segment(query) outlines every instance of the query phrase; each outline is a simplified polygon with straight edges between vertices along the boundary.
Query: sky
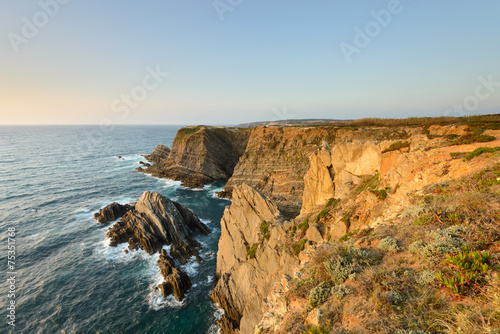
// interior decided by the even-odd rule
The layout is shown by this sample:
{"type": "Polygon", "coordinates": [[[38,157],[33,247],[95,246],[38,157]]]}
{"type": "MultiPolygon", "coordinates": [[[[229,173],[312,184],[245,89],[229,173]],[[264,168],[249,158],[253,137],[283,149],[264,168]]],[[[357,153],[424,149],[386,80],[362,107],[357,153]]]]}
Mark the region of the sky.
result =
{"type": "Polygon", "coordinates": [[[454,116],[500,113],[500,2],[496,0],[473,1],[391,0],[352,1],[342,0],[105,0],[0,0],[0,125],[30,124],[235,124],[256,121],[313,118],[346,119],[369,117],[454,116]]]}

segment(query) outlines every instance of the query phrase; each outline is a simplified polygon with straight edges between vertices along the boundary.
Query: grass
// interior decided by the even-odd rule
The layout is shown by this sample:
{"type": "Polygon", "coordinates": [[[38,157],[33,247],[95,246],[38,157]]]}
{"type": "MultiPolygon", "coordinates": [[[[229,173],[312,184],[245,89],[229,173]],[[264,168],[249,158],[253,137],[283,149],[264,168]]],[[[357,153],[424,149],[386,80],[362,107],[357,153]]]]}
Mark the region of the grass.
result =
{"type": "Polygon", "coordinates": [[[263,220],[260,226],[260,231],[263,236],[268,240],[270,239],[270,233],[269,231],[270,223],[269,223],[264,220],[263,220]]]}
{"type": "Polygon", "coordinates": [[[473,151],[467,154],[466,154],[464,159],[468,161],[484,153],[491,153],[496,152],[500,150],[500,147],[479,147],[473,151]]]}
{"type": "Polygon", "coordinates": [[[404,148],[410,147],[411,143],[407,141],[399,141],[390,145],[389,148],[386,149],[381,152],[384,153],[393,151],[400,150],[404,148]]]}
{"type": "Polygon", "coordinates": [[[472,133],[474,134],[469,134],[461,136],[455,139],[452,137],[451,145],[463,145],[475,143],[480,142],[488,142],[492,141],[496,139],[496,137],[490,135],[486,135],[477,133],[472,133]]]}
{"type": "Polygon", "coordinates": [[[499,333],[500,325],[500,247],[500,163],[472,175],[430,186],[413,196],[412,204],[421,208],[417,214],[395,218],[392,226],[379,225],[369,237],[364,238],[359,231],[352,231],[344,235],[339,242],[324,243],[311,250],[310,259],[301,270],[300,279],[294,280],[287,296],[295,300],[297,314],[292,320],[283,319],[283,329],[288,333],[306,333],[309,313],[319,309],[323,315],[314,332],[320,329],[325,333],[499,333]],[[427,252],[410,252],[409,245],[420,241],[426,248],[427,252]],[[346,291],[339,300],[333,289],[328,290],[328,283],[338,290],[346,291]],[[386,246],[377,247],[385,242],[386,246]],[[373,243],[378,238],[379,243],[373,243]],[[290,330],[301,327],[296,331],[290,330]]]}
{"type": "Polygon", "coordinates": [[[258,248],[259,244],[253,244],[251,247],[247,248],[247,258],[250,259],[254,259],[256,256],[256,252],[258,248]]]}
{"type": "Polygon", "coordinates": [[[299,255],[301,251],[303,251],[308,240],[306,239],[302,239],[299,243],[292,245],[293,251],[294,249],[294,253],[297,257],[299,255]]]}

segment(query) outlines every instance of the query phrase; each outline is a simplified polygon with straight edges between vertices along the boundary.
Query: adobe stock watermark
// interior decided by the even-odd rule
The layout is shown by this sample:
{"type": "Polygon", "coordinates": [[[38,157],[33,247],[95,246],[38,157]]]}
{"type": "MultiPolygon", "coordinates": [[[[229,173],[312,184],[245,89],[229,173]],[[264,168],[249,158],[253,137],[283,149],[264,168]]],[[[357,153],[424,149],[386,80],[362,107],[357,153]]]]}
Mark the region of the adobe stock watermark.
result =
{"type": "Polygon", "coordinates": [[[20,34],[13,32],[8,32],[7,37],[15,53],[19,53],[21,45],[26,45],[38,35],[41,29],[47,25],[51,19],[58,15],[62,5],[66,5],[71,0],[40,0],[38,3],[40,10],[35,13],[29,18],[24,15],[21,19],[22,23],[20,31],[20,34]]]}
{"type": "Polygon", "coordinates": [[[226,13],[228,12],[232,12],[244,1],[242,0],[213,0],[212,4],[218,16],[221,21],[224,21],[226,13]]]}
{"type": "Polygon", "coordinates": [[[461,103],[456,103],[450,108],[445,111],[444,116],[470,116],[473,112],[478,110],[482,101],[489,99],[496,91],[499,86],[500,88],[500,82],[494,81],[493,74],[491,74],[486,78],[482,76],[478,77],[479,82],[474,91],[474,93],[464,98],[461,103]]]}
{"type": "MultiPolygon", "coordinates": [[[[362,51],[364,49],[369,46],[373,39],[377,38],[382,33],[383,29],[389,26],[392,21],[393,17],[401,13],[404,8],[400,0],[390,0],[387,4],[386,8],[378,11],[372,10],[370,13],[373,19],[368,22],[364,25],[363,29],[357,26],[353,28],[355,33],[352,44],[343,41],[339,45],[340,48],[348,64],[351,63],[354,55],[359,55],[362,51]]],[[[411,2],[413,0],[407,0],[411,2]]]]}
{"type": "Polygon", "coordinates": [[[71,166],[74,162],[74,156],[83,154],[92,151],[101,147],[106,140],[106,136],[114,131],[116,119],[125,120],[130,116],[132,110],[137,109],[143,101],[145,101],[149,94],[160,87],[161,85],[170,74],[161,70],[160,65],[156,65],[156,67],[146,66],[144,75],[140,83],[133,87],[127,92],[122,94],[111,102],[110,109],[113,113],[118,114],[114,117],[104,118],[100,120],[98,128],[92,128],[83,135],[81,139],[76,145],[75,154],[69,154],[65,155],[64,162],[66,166],[71,166]]]}
{"type": "Polygon", "coordinates": [[[272,122],[281,121],[290,120],[295,118],[295,115],[291,113],[288,112],[288,110],[287,106],[283,106],[281,110],[277,108],[273,108],[272,113],[273,111],[274,116],[272,117],[270,121],[272,122]]]}

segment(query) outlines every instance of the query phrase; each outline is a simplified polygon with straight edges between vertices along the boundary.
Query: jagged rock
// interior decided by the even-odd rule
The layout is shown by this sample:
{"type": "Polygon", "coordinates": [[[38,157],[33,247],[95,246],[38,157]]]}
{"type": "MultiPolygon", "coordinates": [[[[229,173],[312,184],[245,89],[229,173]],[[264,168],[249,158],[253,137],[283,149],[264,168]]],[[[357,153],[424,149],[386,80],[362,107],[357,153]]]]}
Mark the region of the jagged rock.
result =
{"type": "Polygon", "coordinates": [[[212,292],[211,298],[225,310],[228,319],[223,319],[223,333],[253,333],[253,329],[259,322],[262,314],[263,300],[270,293],[274,282],[285,274],[291,275],[298,262],[294,256],[287,252],[279,252],[276,247],[281,239],[286,238],[286,234],[282,227],[284,218],[278,209],[275,203],[250,186],[244,184],[233,189],[233,202],[225,211],[221,223],[221,235],[217,257],[217,264],[216,277],[218,278],[216,286],[212,292]],[[247,260],[247,245],[259,244],[255,259],[247,260]],[[269,223],[270,236],[269,241],[260,234],[260,226],[264,220],[269,223]]]}
{"type": "Polygon", "coordinates": [[[181,269],[176,266],[173,259],[169,257],[166,251],[163,248],[160,252],[158,263],[159,269],[165,280],[166,281],[158,286],[164,297],[166,297],[173,294],[175,298],[179,301],[183,300],[186,292],[191,288],[192,284],[187,274],[181,269]]]}
{"type": "Polygon", "coordinates": [[[469,126],[467,125],[448,125],[444,126],[436,125],[431,125],[428,130],[430,135],[440,136],[455,135],[465,135],[469,133],[469,126]]]}
{"type": "Polygon", "coordinates": [[[302,203],[302,208],[301,212],[304,213],[310,212],[317,206],[325,205],[329,200],[335,196],[334,173],[331,161],[330,149],[326,148],[315,153],[310,156],[310,167],[304,179],[304,184],[305,184],[302,203]]]}
{"type": "Polygon", "coordinates": [[[171,151],[167,146],[162,145],[158,145],[155,149],[153,153],[149,155],[144,155],[144,156],[148,161],[156,163],[161,163],[166,159],[167,159],[171,151]]]}
{"type": "Polygon", "coordinates": [[[197,256],[200,245],[191,235],[192,232],[200,232],[204,234],[211,233],[207,226],[200,221],[192,211],[182,204],[176,203],[165,197],[157,193],[145,192],[136,204],[135,209],[128,212],[123,216],[122,221],[117,223],[109,229],[107,234],[111,240],[111,246],[128,241],[131,249],[141,248],[150,254],[152,254],[161,249],[163,245],[172,245],[171,252],[172,257],[184,264],[191,256],[197,256]]]}
{"type": "Polygon", "coordinates": [[[122,205],[118,203],[114,202],[105,207],[94,214],[93,218],[97,220],[100,223],[104,224],[115,220],[122,217],[125,213],[134,208],[133,206],[128,204],[126,205],[122,205]]]}

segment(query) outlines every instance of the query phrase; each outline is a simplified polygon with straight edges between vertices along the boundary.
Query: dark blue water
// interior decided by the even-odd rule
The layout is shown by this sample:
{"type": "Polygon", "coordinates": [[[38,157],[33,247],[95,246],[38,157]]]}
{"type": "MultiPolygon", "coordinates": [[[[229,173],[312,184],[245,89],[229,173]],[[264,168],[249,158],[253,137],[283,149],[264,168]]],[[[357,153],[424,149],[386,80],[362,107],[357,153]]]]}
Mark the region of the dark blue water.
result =
{"type": "Polygon", "coordinates": [[[213,323],[218,311],[210,301],[208,296],[213,286],[218,238],[220,234],[219,221],[228,202],[214,197],[219,185],[207,186],[203,191],[193,191],[180,187],[179,183],[157,179],[134,171],[143,158],[139,155],[151,153],[158,144],[170,146],[179,127],[165,126],[151,126],[117,127],[108,131],[91,126],[0,127],[0,261],[2,277],[0,281],[0,333],[134,333],[216,333],[213,323]],[[160,193],[191,207],[214,232],[208,236],[197,235],[196,239],[204,245],[202,253],[203,263],[199,265],[194,260],[183,267],[190,276],[194,286],[181,304],[171,298],[164,298],[153,288],[162,281],[156,265],[157,255],[152,257],[141,251],[125,253],[126,245],[115,248],[109,247],[105,234],[111,223],[105,226],[98,225],[92,216],[98,209],[114,201],[124,203],[135,202],[146,190],[160,193]],[[7,272],[8,230],[15,226],[16,306],[16,318],[14,331],[8,323],[9,286],[7,272]],[[117,155],[123,156],[124,160],[117,159],[117,155]]]}

